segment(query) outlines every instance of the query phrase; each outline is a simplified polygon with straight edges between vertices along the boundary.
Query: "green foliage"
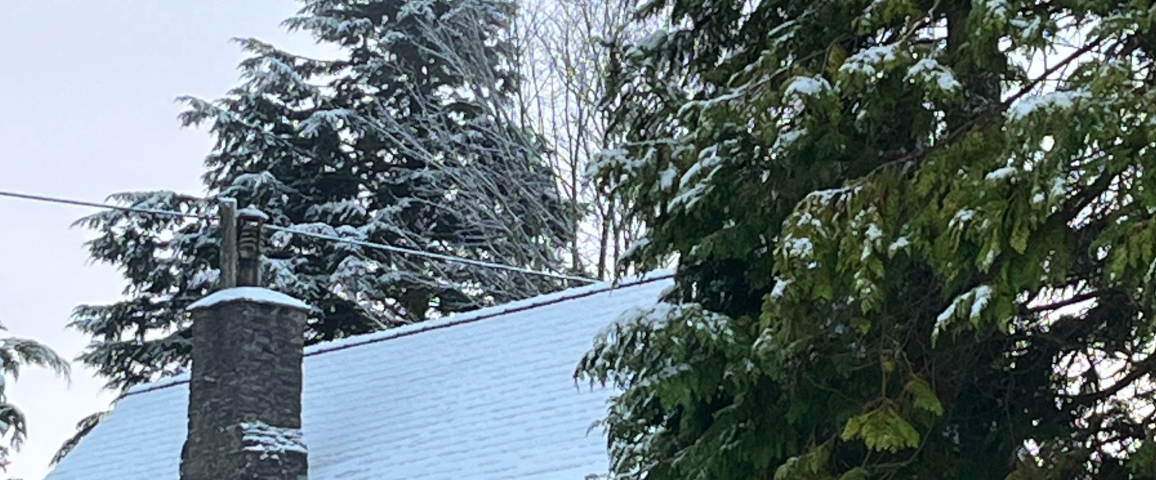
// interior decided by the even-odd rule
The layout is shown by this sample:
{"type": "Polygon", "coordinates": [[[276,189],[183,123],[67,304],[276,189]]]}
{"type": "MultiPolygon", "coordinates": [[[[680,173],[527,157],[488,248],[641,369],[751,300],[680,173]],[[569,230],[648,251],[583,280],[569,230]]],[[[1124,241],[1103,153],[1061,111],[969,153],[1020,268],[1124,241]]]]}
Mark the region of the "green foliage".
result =
{"type": "Polygon", "coordinates": [[[896,407],[892,402],[884,401],[883,404],[868,412],[849,419],[841,435],[842,440],[862,439],[869,449],[894,453],[906,448],[916,448],[920,443],[920,436],[918,431],[898,414],[896,407]]]}
{"type": "Polygon", "coordinates": [[[925,380],[913,375],[909,381],[904,385],[904,391],[911,394],[913,400],[912,404],[916,408],[930,412],[936,415],[943,415],[944,409],[942,404],[931,387],[925,380]]]}
{"type": "MultiPolygon", "coordinates": [[[[0,446],[0,469],[6,466],[10,448],[19,449],[28,436],[26,419],[22,411],[8,400],[5,391],[8,379],[17,380],[23,366],[34,366],[48,369],[66,380],[70,374],[70,363],[45,345],[34,340],[14,337],[0,338],[0,439],[7,439],[7,446],[0,446]]],[[[5,328],[0,324],[0,331],[5,328]]]]}
{"type": "Polygon", "coordinates": [[[1156,478],[1156,446],[1151,439],[1145,439],[1134,451],[1127,462],[1127,466],[1130,471],[1141,478],[1156,478]]]}
{"type": "Polygon", "coordinates": [[[944,479],[1064,478],[1146,478],[1156,393],[1150,386],[1156,342],[1156,176],[1156,64],[1156,5],[1149,1],[902,0],[746,1],[653,0],[639,14],[666,20],[668,28],[611,58],[608,103],[624,141],[597,169],[649,230],[631,261],[643,267],[677,256],[676,286],[656,309],[625,318],[601,337],[579,367],[579,374],[623,388],[605,423],[618,478],[675,479],[835,478],[944,479]]]}
{"type": "Polygon", "coordinates": [[[792,457],[777,468],[774,475],[773,480],[800,479],[826,480],[832,477],[825,472],[827,463],[831,454],[827,448],[820,446],[812,448],[802,455],[792,457]]]}

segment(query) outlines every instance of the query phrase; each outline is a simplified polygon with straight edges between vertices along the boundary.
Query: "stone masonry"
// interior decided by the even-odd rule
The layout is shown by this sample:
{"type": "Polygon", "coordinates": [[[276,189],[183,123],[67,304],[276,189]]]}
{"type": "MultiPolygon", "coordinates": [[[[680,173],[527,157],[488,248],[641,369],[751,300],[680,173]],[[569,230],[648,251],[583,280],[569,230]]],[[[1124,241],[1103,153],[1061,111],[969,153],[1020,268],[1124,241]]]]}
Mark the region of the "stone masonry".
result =
{"type": "Polygon", "coordinates": [[[231,299],[192,309],[194,342],[188,417],[188,436],[182,453],[180,480],[301,480],[307,478],[307,452],[301,434],[302,363],[307,312],[293,306],[242,299],[231,299]]]}

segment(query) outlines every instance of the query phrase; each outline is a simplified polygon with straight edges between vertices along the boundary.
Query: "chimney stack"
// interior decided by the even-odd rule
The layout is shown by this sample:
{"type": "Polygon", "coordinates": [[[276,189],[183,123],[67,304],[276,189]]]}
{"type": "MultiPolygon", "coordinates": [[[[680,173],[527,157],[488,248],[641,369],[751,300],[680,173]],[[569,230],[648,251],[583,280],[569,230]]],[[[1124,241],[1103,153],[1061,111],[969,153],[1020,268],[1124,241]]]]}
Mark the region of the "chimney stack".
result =
{"type": "Polygon", "coordinates": [[[188,433],[180,469],[180,480],[302,480],[307,478],[307,451],[301,433],[302,362],[308,305],[286,295],[257,287],[235,287],[210,295],[190,306],[193,318],[193,354],[188,413],[188,433]]]}
{"type": "MultiPolygon", "coordinates": [[[[188,308],[192,315],[193,351],[188,410],[188,429],[180,466],[180,480],[305,480],[308,472],[307,451],[301,432],[302,367],[306,322],[310,306],[284,294],[253,286],[260,278],[255,266],[259,257],[259,242],[255,250],[246,235],[254,233],[254,225],[241,223],[238,234],[242,245],[241,266],[237,271],[238,287],[223,289],[196,302],[188,308]]],[[[243,220],[257,219],[239,212],[243,220]]]]}

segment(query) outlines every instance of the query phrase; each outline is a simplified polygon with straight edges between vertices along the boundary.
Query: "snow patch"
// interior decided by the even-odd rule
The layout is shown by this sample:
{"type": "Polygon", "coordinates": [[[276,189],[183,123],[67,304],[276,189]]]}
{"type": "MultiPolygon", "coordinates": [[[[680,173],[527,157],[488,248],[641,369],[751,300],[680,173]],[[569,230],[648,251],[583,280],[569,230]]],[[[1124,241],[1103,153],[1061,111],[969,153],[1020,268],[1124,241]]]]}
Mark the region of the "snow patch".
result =
{"type": "Polygon", "coordinates": [[[237,176],[231,184],[232,187],[240,187],[248,189],[258,189],[267,184],[280,184],[279,180],[266,170],[258,173],[245,173],[237,176]]]}
{"type": "Polygon", "coordinates": [[[629,258],[633,256],[646,247],[650,244],[650,239],[644,236],[637,239],[626,249],[622,255],[623,258],[629,258]]]}
{"type": "Polygon", "coordinates": [[[344,200],[313,205],[308,208],[305,215],[307,219],[312,220],[323,221],[328,220],[336,222],[348,221],[351,219],[367,216],[368,212],[361,202],[351,199],[342,199],[344,200]]]}
{"type": "Polygon", "coordinates": [[[898,58],[896,54],[897,45],[891,44],[892,45],[875,46],[865,49],[847,58],[839,69],[840,73],[846,75],[861,75],[870,77],[879,74],[886,64],[896,61],[898,58]]]}
{"type": "Polygon", "coordinates": [[[773,148],[779,150],[786,149],[808,133],[807,132],[806,128],[799,128],[797,129],[793,129],[780,134],[776,140],[773,148]]]}
{"type": "Polygon", "coordinates": [[[236,214],[238,218],[246,218],[246,217],[259,219],[260,221],[265,222],[269,221],[270,217],[262,211],[254,207],[251,206],[237,211],[236,214]]]}
{"type": "Polygon", "coordinates": [[[1042,110],[1058,111],[1071,109],[1078,101],[1090,99],[1092,95],[1085,90],[1076,90],[1072,91],[1060,91],[1050,92],[1046,94],[1027,97],[1015,103],[1007,112],[1008,119],[1014,121],[1022,120],[1034,112],[1042,110]]]}
{"type": "Polygon", "coordinates": [[[831,90],[831,86],[826,80],[821,77],[798,76],[793,78],[788,84],[784,90],[782,102],[787,107],[793,110],[800,112],[805,109],[805,98],[817,96],[827,91],[831,90]]]}
{"type": "Polygon", "coordinates": [[[300,134],[305,138],[311,138],[317,136],[322,127],[332,131],[339,130],[348,116],[349,112],[343,108],[337,110],[317,111],[312,114],[305,120],[301,124],[299,128],[300,134]]]}
{"type": "Polygon", "coordinates": [[[733,339],[734,335],[729,319],[724,315],[707,310],[697,303],[673,304],[661,301],[648,308],[636,307],[626,311],[612,324],[599,333],[598,338],[607,338],[612,337],[625,326],[629,324],[644,324],[655,330],[664,329],[673,322],[683,323],[709,335],[715,340],[724,338],[733,339]]]}
{"type": "Polygon", "coordinates": [[[949,223],[949,227],[954,228],[972,220],[977,212],[974,210],[969,208],[965,208],[958,211],[957,212],[949,223]]]}
{"type": "Polygon", "coordinates": [[[900,250],[906,249],[910,244],[909,240],[905,237],[898,237],[888,248],[888,252],[893,255],[895,253],[900,250]]]}
{"type": "Polygon", "coordinates": [[[968,317],[973,323],[977,322],[980,318],[984,310],[990,303],[993,291],[991,287],[987,285],[981,285],[968,292],[959,296],[937,317],[932,336],[933,340],[957,317],[962,308],[969,308],[968,317]]]}
{"type": "Polygon", "coordinates": [[[942,329],[946,327],[955,316],[956,310],[956,305],[958,301],[953,301],[938,317],[937,315],[936,323],[934,327],[934,335],[937,335],[942,329]]]}
{"type": "Polygon", "coordinates": [[[798,76],[793,79],[788,85],[784,91],[784,98],[814,96],[831,89],[830,84],[824,79],[820,77],[798,76]]]}
{"type": "Polygon", "coordinates": [[[990,301],[992,292],[992,288],[986,285],[982,285],[972,290],[972,305],[970,311],[970,319],[977,320],[982,313],[983,309],[987,306],[990,301]]]}
{"type": "Polygon", "coordinates": [[[1030,20],[1019,18],[1011,19],[1010,24],[1018,33],[1016,34],[1020,41],[1025,42],[1038,36],[1041,34],[1043,27],[1042,20],[1038,17],[1034,17],[1030,20]]]}
{"type": "Polygon", "coordinates": [[[712,145],[700,151],[698,161],[692,165],[688,169],[679,180],[680,191],[670,203],[671,207],[685,206],[685,208],[691,208],[700,200],[702,196],[710,190],[710,182],[713,177],[722,167],[722,158],[718,156],[718,145],[712,145]],[[692,185],[694,178],[703,177],[692,185]],[[703,171],[708,173],[701,175],[703,171]]]}
{"type": "Polygon", "coordinates": [[[813,242],[808,238],[803,237],[790,239],[786,245],[786,255],[791,258],[808,259],[813,255],[814,247],[813,242]]]}
{"type": "Polygon", "coordinates": [[[836,199],[844,195],[854,195],[861,191],[863,185],[859,184],[855,184],[832,189],[812,191],[804,197],[803,202],[815,202],[826,206],[836,199]]]}
{"type": "Polygon", "coordinates": [[[669,167],[661,172],[659,177],[661,190],[670,190],[674,185],[675,180],[677,177],[677,170],[672,167],[669,167]]]}
{"type": "Polygon", "coordinates": [[[263,422],[244,422],[240,424],[242,431],[242,449],[246,451],[263,453],[262,458],[272,457],[276,458],[278,455],[291,452],[303,454],[307,454],[308,450],[305,443],[300,429],[271,426],[263,422]]]}
{"type": "Polygon", "coordinates": [[[792,280],[777,279],[770,294],[770,298],[776,299],[781,298],[784,294],[786,289],[790,284],[792,280]]]}
{"type": "Polygon", "coordinates": [[[997,181],[1007,179],[1012,177],[1016,173],[1017,169],[1010,167],[1003,167],[988,173],[985,177],[986,180],[993,181],[997,181]]]}
{"type": "Polygon", "coordinates": [[[864,242],[860,260],[865,262],[870,257],[873,250],[873,246],[878,243],[882,239],[883,233],[881,229],[875,223],[870,223],[865,233],[865,242],[864,242]]]}
{"type": "Polygon", "coordinates": [[[934,85],[940,90],[946,92],[953,92],[962,88],[961,84],[947,68],[935,60],[930,58],[923,58],[918,61],[908,69],[905,80],[910,81],[920,81],[934,85]]]}
{"type": "Polygon", "coordinates": [[[205,308],[209,308],[218,304],[239,301],[245,301],[262,304],[275,305],[304,310],[312,310],[311,306],[293,297],[264,288],[245,286],[225,289],[212,294],[201,299],[186,308],[190,311],[205,308]]]}

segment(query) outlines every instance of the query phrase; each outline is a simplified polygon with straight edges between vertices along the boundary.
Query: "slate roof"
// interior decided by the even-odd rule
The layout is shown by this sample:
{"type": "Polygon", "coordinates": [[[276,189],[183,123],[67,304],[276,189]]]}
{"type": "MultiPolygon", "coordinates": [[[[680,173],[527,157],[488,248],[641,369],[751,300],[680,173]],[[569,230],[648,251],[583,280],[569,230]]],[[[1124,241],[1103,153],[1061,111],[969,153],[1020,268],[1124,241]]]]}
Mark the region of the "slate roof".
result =
{"type": "MultiPolygon", "coordinates": [[[[629,308],[650,306],[671,283],[668,275],[654,274],[613,287],[602,283],[396,329],[308,347],[304,364],[303,432],[309,448],[310,480],[450,480],[578,480],[607,471],[606,443],[600,429],[590,430],[591,424],[604,416],[609,391],[576,385],[572,377],[577,362],[592,345],[593,336],[629,308]]],[[[45,478],[51,480],[177,480],[180,452],[186,433],[187,377],[176,377],[132,389],[106,418],[45,478]]]]}

